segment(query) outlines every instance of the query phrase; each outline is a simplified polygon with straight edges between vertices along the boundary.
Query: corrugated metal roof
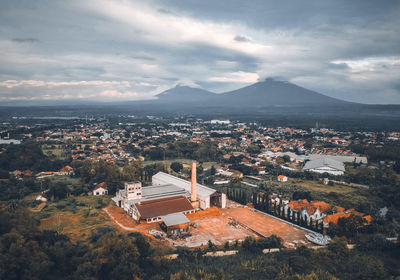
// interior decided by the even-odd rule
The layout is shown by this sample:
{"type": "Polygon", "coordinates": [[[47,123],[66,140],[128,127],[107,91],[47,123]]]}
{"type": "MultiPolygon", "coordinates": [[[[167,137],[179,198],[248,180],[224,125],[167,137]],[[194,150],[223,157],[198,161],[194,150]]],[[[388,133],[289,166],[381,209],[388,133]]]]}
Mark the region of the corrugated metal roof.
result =
{"type": "MultiPolygon", "coordinates": [[[[191,193],[191,182],[188,181],[174,176],[163,172],[159,172],[156,174],[152,176],[153,180],[156,179],[163,182],[165,184],[171,184],[184,189],[189,193],[191,193]]],[[[210,188],[205,186],[198,183],[197,184],[197,196],[204,198],[208,197],[209,196],[216,192],[216,190],[210,188]]]]}
{"type": "Polygon", "coordinates": [[[355,161],[356,163],[360,163],[367,164],[368,162],[367,157],[354,156],[350,156],[332,155],[314,154],[310,154],[308,157],[308,159],[313,160],[324,158],[326,158],[337,161],[343,163],[350,162],[350,163],[355,161]]]}
{"type": "Polygon", "coordinates": [[[328,167],[341,171],[345,172],[345,168],[343,163],[329,158],[323,157],[325,158],[321,158],[314,160],[309,161],[304,165],[303,170],[315,169],[323,167],[328,167]]]}
{"type": "Polygon", "coordinates": [[[191,221],[182,213],[173,213],[175,214],[164,215],[166,216],[161,216],[162,221],[164,222],[167,227],[181,224],[188,223],[191,221]]]}
{"type": "Polygon", "coordinates": [[[186,211],[195,210],[187,198],[183,196],[176,196],[178,197],[173,197],[151,200],[138,203],[135,203],[135,205],[138,210],[140,214],[140,217],[144,219],[162,216],[174,213],[182,212],[186,211]]]}
{"type": "Polygon", "coordinates": [[[147,200],[152,199],[179,195],[181,196],[185,196],[187,191],[183,189],[171,184],[167,184],[169,185],[152,186],[142,187],[142,195],[143,199],[147,200]]]}

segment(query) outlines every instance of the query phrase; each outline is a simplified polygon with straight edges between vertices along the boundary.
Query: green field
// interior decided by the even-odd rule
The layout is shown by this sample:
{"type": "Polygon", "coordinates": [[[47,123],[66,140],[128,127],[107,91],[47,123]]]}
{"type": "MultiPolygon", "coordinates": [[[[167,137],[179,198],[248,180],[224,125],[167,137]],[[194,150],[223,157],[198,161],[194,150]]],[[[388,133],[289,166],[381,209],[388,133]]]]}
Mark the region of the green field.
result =
{"type": "Polygon", "coordinates": [[[49,145],[45,144],[41,146],[43,153],[50,158],[55,159],[65,160],[66,158],[66,151],[64,145],[59,144],[55,144],[49,145]]]}
{"type": "Polygon", "coordinates": [[[265,185],[259,188],[243,187],[251,191],[258,190],[263,190],[272,193],[276,193],[291,199],[294,192],[310,192],[312,199],[324,201],[334,205],[341,206],[347,208],[354,208],[368,200],[368,189],[347,186],[343,185],[335,184],[331,186],[322,184],[322,182],[307,180],[289,178],[287,182],[278,182],[275,177],[271,177],[271,180],[258,181],[247,178],[243,180],[247,182],[258,185],[265,185]]]}

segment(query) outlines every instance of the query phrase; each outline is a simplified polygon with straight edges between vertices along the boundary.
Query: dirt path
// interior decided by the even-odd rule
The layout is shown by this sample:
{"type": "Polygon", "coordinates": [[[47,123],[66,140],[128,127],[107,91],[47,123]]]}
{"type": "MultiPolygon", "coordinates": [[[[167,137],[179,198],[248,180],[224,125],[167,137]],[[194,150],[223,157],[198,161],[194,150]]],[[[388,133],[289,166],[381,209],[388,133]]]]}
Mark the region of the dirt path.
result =
{"type": "Polygon", "coordinates": [[[128,231],[137,231],[141,232],[142,231],[135,229],[137,228],[127,227],[118,222],[116,218],[109,212],[107,208],[103,208],[103,209],[108,215],[112,220],[115,223],[121,228],[128,231]]]}

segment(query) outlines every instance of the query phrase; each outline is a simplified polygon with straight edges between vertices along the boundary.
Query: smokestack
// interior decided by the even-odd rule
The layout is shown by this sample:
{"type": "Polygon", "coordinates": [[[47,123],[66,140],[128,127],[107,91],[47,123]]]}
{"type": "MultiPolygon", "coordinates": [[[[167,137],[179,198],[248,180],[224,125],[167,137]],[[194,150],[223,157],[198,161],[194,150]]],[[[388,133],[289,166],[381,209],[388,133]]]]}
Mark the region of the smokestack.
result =
{"type": "Polygon", "coordinates": [[[196,169],[196,161],[193,161],[192,164],[191,182],[191,201],[194,202],[197,200],[197,188],[196,169]]]}

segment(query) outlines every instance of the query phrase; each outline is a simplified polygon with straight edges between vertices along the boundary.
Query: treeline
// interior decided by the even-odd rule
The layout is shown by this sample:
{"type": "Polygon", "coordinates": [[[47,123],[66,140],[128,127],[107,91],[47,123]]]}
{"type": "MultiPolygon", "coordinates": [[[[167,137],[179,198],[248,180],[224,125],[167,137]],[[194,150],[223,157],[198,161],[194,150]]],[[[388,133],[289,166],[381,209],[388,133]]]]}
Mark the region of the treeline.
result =
{"type": "Polygon", "coordinates": [[[387,141],[380,145],[370,145],[354,144],[349,147],[354,152],[360,154],[365,154],[370,161],[400,161],[400,141],[387,141]]]}
{"type": "Polygon", "coordinates": [[[62,160],[51,160],[43,153],[41,148],[39,144],[35,142],[30,141],[24,142],[18,145],[13,145],[13,144],[5,146],[5,151],[0,154],[0,170],[11,171],[19,170],[21,171],[30,170],[34,172],[47,171],[58,171],[65,166],[67,162],[62,160]]]}
{"type": "Polygon", "coordinates": [[[191,158],[202,162],[211,161],[216,161],[220,158],[222,154],[218,149],[216,144],[210,141],[205,141],[198,143],[187,141],[182,140],[182,141],[171,142],[166,144],[165,148],[159,147],[154,148],[144,151],[144,156],[152,160],[160,160],[178,158],[191,158]]]}
{"type": "Polygon", "coordinates": [[[396,262],[399,255],[399,245],[387,244],[381,248],[382,239],[373,237],[357,244],[357,248],[351,251],[347,248],[345,238],[335,238],[326,249],[313,250],[303,246],[291,251],[283,251],[276,253],[262,254],[260,250],[248,250],[243,248],[249,246],[253,248],[251,241],[244,241],[238,255],[222,257],[202,257],[198,254],[181,254],[177,261],[162,260],[154,269],[149,279],[238,279],[280,279],[297,280],[320,279],[328,280],[345,279],[392,279],[397,276],[399,272],[396,262]]]}
{"type": "Polygon", "coordinates": [[[115,165],[108,164],[103,160],[97,161],[87,160],[85,161],[75,161],[72,165],[75,169],[75,176],[80,177],[83,183],[92,186],[101,182],[105,182],[108,188],[109,193],[113,195],[118,188],[122,188],[125,181],[139,180],[142,182],[146,182],[151,181],[151,177],[160,171],[166,172],[167,166],[161,163],[150,164],[145,166],[139,161],[133,161],[126,164],[121,168],[115,165]]]}

